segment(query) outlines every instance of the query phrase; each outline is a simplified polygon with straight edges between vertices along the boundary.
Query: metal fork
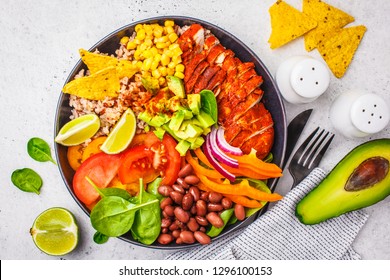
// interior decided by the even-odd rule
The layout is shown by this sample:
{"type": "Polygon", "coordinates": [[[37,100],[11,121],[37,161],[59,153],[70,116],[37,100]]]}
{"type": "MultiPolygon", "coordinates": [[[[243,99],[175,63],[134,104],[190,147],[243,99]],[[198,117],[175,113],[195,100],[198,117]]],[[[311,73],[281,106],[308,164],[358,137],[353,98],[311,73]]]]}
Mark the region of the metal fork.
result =
{"type": "Polygon", "coordinates": [[[289,165],[289,171],[293,177],[294,183],[292,188],[302,181],[314,168],[318,166],[323,156],[334,138],[334,134],[323,129],[320,132],[320,127],[317,127],[307,139],[303,143],[298,149],[292,158],[289,165]]]}

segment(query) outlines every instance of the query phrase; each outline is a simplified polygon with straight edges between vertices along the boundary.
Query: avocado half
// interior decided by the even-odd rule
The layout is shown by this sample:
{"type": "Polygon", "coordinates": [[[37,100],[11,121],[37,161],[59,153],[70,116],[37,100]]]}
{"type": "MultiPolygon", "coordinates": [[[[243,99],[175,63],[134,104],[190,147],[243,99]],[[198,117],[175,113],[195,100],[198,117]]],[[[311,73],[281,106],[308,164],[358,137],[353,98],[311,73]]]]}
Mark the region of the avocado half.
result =
{"type": "Polygon", "coordinates": [[[348,212],[363,208],[374,204],[386,198],[390,193],[390,174],[389,170],[390,160],[390,138],[368,141],[355,148],[342,159],[318,186],[310,192],[297,204],[295,214],[302,223],[310,225],[319,223],[328,219],[336,217],[348,212]]]}

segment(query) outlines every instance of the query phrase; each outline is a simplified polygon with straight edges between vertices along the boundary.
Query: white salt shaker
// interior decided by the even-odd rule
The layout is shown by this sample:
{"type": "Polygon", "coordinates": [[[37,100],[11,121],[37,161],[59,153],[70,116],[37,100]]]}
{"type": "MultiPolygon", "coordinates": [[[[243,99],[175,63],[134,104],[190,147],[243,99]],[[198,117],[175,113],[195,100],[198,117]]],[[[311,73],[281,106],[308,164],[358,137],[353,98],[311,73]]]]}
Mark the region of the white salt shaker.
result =
{"type": "Polygon", "coordinates": [[[328,89],[330,81],[330,74],[326,66],[321,62],[309,56],[293,56],[283,62],[279,67],[276,73],[276,82],[284,99],[290,103],[297,104],[308,103],[314,101],[328,89]]]}
{"type": "Polygon", "coordinates": [[[349,138],[354,138],[365,137],[379,132],[385,128],[389,122],[390,118],[389,108],[384,99],[375,94],[367,93],[357,90],[352,90],[342,94],[335,99],[330,108],[330,119],[335,129],[346,137],[349,138]]]}

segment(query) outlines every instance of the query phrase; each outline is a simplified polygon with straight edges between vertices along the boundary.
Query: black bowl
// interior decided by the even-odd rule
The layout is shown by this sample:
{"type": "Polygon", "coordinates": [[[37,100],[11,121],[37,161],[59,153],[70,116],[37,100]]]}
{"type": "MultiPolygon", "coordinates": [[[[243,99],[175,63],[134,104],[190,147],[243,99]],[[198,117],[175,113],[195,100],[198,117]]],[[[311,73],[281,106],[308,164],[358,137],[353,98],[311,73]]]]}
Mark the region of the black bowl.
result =
{"type": "MultiPolygon", "coordinates": [[[[139,23],[156,23],[163,24],[164,20],[171,19],[177,24],[181,26],[197,23],[210,30],[220,41],[222,45],[234,51],[237,57],[244,62],[254,62],[258,74],[262,76],[264,81],[261,87],[265,93],[262,100],[274,119],[275,141],[272,150],[274,158],[274,162],[280,166],[283,163],[286,143],[286,119],[284,105],[281,96],[274,80],[265,66],[255,53],[236,37],[217,26],[199,19],[177,16],[166,16],[147,19],[132,23],[117,30],[108,35],[89,49],[92,50],[98,49],[101,53],[114,53],[118,47],[120,39],[124,36],[130,36],[134,31],[134,27],[139,23]]],[[[55,151],[60,172],[67,188],[75,200],[88,216],[89,210],[75,195],[72,188],[72,180],[74,172],[68,163],[66,153],[68,148],[55,143],[55,151]]],[[[69,106],[69,95],[61,93],[58,102],[55,120],[55,136],[62,126],[69,121],[71,110],[69,106]]],[[[168,245],[161,245],[157,243],[150,245],[144,245],[134,240],[129,233],[118,238],[133,244],[156,249],[181,249],[199,246],[199,244],[183,245],[172,244],[168,245]]],[[[220,238],[239,228],[247,225],[253,222],[258,215],[247,218],[241,222],[226,227],[220,235],[212,240],[220,238]]],[[[70,82],[80,70],[86,67],[80,59],[69,75],[65,83],[70,82]]],[[[270,180],[268,184],[271,190],[274,188],[275,180],[270,180]]],[[[258,214],[261,215],[264,210],[258,214]]]]}

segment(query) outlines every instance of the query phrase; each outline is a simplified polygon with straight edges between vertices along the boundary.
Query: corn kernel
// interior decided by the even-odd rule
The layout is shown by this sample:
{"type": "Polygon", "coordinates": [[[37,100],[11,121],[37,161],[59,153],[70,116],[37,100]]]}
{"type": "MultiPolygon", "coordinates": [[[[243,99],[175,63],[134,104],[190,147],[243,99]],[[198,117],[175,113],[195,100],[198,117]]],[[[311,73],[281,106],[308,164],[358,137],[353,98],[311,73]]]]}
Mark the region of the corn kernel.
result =
{"type": "Polygon", "coordinates": [[[167,75],[170,75],[171,76],[175,74],[175,69],[173,68],[167,68],[167,75]]]}
{"type": "Polygon", "coordinates": [[[166,49],[165,48],[164,52],[167,56],[172,57],[174,53],[172,50],[166,49]]]}
{"type": "Polygon", "coordinates": [[[127,44],[126,48],[129,50],[131,50],[136,49],[137,45],[134,41],[129,41],[127,44]]]}
{"type": "Polygon", "coordinates": [[[141,43],[138,48],[139,50],[144,51],[148,49],[148,47],[145,43],[141,43]]]}
{"type": "Polygon", "coordinates": [[[166,82],[166,79],[163,77],[161,77],[157,80],[159,81],[159,85],[161,86],[165,86],[166,82]]]}
{"type": "Polygon", "coordinates": [[[161,56],[161,64],[164,66],[168,65],[170,63],[170,59],[164,52],[161,56]]]}
{"type": "Polygon", "coordinates": [[[150,69],[153,71],[154,70],[156,70],[159,65],[159,61],[157,61],[153,59],[153,61],[152,61],[150,69]]]}
{"type": "Polygon", "coordinates": [[[184,74],[181,72],[175,72],[174,76],[175,76],[181,79],[184,79],[184,74]]]}
{"type": "Polygon", "coordinates": [[[143,28],[142,24],[137,24],[135,27],[135,31],[137,32],[141,29],[143,28]]]}
{"type": "Polygon", "coordinates": [[[164,66],[159,66],[158,69],[162,76],[167,76],[167,68],[164,66]]]}
{"type": "Polygon", "coordinates": [[[142,42],[140,39],[136,38],[133,40],[135,44],[140,45],[142,42]]]}
{"type": "Polygon", "coordinates": [[[177,64],[181,63],[182,61],[181,56],[173,56],[171,60],[177,64]]]}
{"type": "Polygon", "coordinates": [[[177,64],[175,68],[175,71],[178,72],[182,72],[183,74],[185,67],[183,64],[177,64]]]}
{"type": "Polygon", "coordinates": [[[156,27],[153,32],[153,34],[156,38],[160,38],[163,34],[163,30],[162,26],[161,28],[156,27]]]}
{"type": "Polygon", "coordinates": [[[169,41],[168,37],[166,36],[162,36],[154,39],[154,43],[164,43],[169,41]]]}
{"type": "Polygon", "coordinates": [[[140,40],[144,40],[146,35],[145,30],[143,29],[139,29],[141,30],[137,31],[136,38],[140,40]]]}
{"type": "Polygon", "coordinates": [[[183,52],[182,51],[180,48],[176,48],[172,50],[173,54],[173,56],[179,56],[180,57],[183,52]]]}
{"type": "Polygon", "coordinates": [[[169,61],[168,68],[170,68],[175,69],[176,65],[175,63],[171,61],[170,63],[169,61]]]}
{"type": "Polygon", "coordinates": [[[142,55],[144,58],[148,58],[153,56],[152,52],[149,50],[145,50],[142,54],[142,55]]]}
{"type": "Polygon", "coordinates": [[[158,79],[159,78],[161,77],[161,74],[158,69],[156,69],[152,71],[152,76],[158,79]]]}
{"type": "Polygon", "coordinates": [[[136,61],[136,65],[138,69],[141,69],[143,64],[143,62],[141,61],[136,61]]]}
{"type": "Polygon", "coordinates": [[[120,43],[120,44],[125,45],[129,42],[129,37],[125,36],[121,38],[120,43]]]}
{"type": "Polygon", "coordinates": [[[144,24],[143,27],[144,28],[146,33],[149,34],[149,32],[153,32],[153,27],[152,26],[148,24],[144,24]]]}
{"type": "Polygon", "coordinates": [[[174,26],[174,21],[172,20],[167,20],[164,22],[164,26],[167,27],[169,26],[172,27],[174,26]]]}
{"type": "Polygon", "coordinates": [[[173,50],[177,48],[179,48],[179,44],[177,43],[173,43],[169,45],[169,50],[173,50]]]}
{"type": "Polygon", "coordinates": [[[158,53],[153,56],[154,61],[157,61],[159,63],[161,60],[161,54],[158,53]]]}
{"type": "Polygon", "coordinates": [[[153,45],[153,43],[152,39],[148,38],[145,38],[144,44],[149,47],[152,47],[153,45]]]}
{"type": "Polygon", "coordinates": [[[144,60],[143,63],[142,68],[140,68],[144,71],[149,71],[150,68],[153,60],[151,59],[153,58],[148,58],[144,60]]]}
{"type": "Polygon", "coordinates": [[[175,31],[173,27],[169,26],[165,27],[164,28],[166,34],[170,34],[175,33],[175,31]]]}
{"type": "Polygon", "coordinates": [[[134,53],[134,59],[139,60],[141,59],[141,53],[143,52],[138,49],[136,49],[134,53]]]}
{"type": "Polygon", "coordinates": [[[160,42],[156,43],[156,48],[160,49],[164,49],[166,47],[166,43],[164,42],[160,42]]]}

